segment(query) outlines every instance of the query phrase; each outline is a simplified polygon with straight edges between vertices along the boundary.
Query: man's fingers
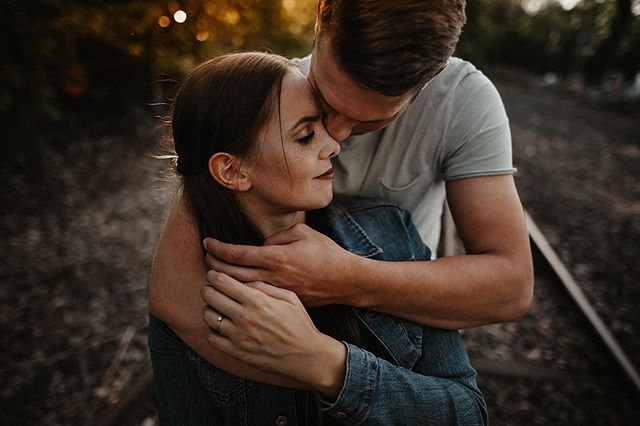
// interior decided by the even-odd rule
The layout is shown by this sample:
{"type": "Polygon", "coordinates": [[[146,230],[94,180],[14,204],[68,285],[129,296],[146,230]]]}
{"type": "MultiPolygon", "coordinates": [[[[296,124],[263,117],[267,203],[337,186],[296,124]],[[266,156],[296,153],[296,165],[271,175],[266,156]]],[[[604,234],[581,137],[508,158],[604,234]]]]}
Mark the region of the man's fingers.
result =
{"type": "Polygon", "coordinates": [[[229,264],[248,267],[267,267],[272,261],[273,254],[271,248],[267,247],[243,245],[238,245],[223,243],[212,238],[206,238],[203,244],[208,253],[214,257],[223,261],[229,264]]]}
{"type": "Polygon", "coordinates": [[[255,268],[233,265],[220,260],[207,253],[206,258],[206,262],[209,268],[218,272],[221,272],[232,277],[237,280],[242,282],[259,281],[268,281],[268,275],[265,270],[259,268],[255,268]]]}

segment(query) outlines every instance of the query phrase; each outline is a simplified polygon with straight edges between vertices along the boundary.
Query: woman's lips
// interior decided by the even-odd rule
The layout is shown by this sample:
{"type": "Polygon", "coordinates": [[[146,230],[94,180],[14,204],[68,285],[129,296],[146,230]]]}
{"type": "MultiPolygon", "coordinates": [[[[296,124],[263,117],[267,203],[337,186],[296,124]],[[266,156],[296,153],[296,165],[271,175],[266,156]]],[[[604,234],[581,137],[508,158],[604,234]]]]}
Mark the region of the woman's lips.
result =
{"type": "Polygon", "coordinates": [[[330,180],[334,178],[334,173],[332,168],[331,168],[324,173],[314,178],[315,179],[330,180]]]}

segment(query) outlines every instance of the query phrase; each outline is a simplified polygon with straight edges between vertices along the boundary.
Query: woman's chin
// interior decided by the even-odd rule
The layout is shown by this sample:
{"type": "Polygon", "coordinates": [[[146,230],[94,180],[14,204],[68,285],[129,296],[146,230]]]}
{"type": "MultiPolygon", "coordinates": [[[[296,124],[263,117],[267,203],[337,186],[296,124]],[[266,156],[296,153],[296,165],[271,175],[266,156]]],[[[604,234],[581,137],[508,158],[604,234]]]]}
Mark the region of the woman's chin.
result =
{"type": "Polygon", "coordinates": [[[330,191],[326,194],[325,201],[322,207],[325,207],[330,204],[333,198],[333,192],[331,188],[331,191],[330,191]]]}
{"type": "Polygon", "coordinates": [[[309,203],[309,206],[304,210],[314,210],[323,208],[329,205],[331,202],[333,198],[333,193],[332,191],[322,195],[321,197],[317,197],[317,202],[315,199],[313,203],[309,203]]]}

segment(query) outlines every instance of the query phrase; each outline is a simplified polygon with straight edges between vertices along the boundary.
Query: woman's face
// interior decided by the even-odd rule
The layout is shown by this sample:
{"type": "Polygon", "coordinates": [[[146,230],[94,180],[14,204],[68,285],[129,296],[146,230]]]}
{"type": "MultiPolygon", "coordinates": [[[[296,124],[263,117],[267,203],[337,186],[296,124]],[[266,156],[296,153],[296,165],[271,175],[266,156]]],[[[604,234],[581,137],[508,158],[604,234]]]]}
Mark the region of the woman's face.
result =
{"type": "Polygon", "coordinates": [[[302,73],[294,70],[284,75],[280,97],[280,118],[276,113],[260,133],[255,150],[245,164],[245,170],[248,174],[251,182],[251,196],[253,204],[258,203],[265,213],[277,214],[290,211],[309,210],[323,207],[330,203],[332,196],[333,173],[330,159],[338,154],[340,150],[338,143],[329,136],[322,123],[322,111],[313,88],[302,73]]]}

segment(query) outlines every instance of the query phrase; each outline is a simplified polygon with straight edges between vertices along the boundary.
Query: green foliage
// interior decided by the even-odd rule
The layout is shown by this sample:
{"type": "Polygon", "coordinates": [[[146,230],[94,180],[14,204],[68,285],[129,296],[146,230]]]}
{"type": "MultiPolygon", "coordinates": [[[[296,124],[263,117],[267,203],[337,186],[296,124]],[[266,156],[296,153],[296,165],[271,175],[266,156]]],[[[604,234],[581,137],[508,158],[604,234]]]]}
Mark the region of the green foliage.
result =
{"type": "Polygon", "coordinates": [[[315,6],[310,0],[273,1],[269,0],[151,1],[109,1],[57,0],[11,1],[3,0],[0,27],[6,40],[2,45],[3,60],[0,64],[0,113],[22,111],[27,114],[52,118],[59,116],[60,99],[67,97],[90,97],[102,99],[118,87],[127,84],[128,77],[147,79],[150,86],[156,76],[166,73],[179,74],[197,62],[225,51],[254,49],[274,51],[286,55],[306,54],[311,45],[315,6]],[[178,9],[186,12],[186,20],[179,24],[172,16],[178,9]],[[97,83],[108,79],[107,73],[112,73],[111,85],[97,83]],[[127,76],[127,67],[137,74],[127,76]],[[161,26],[159,19],[164,16],[165,22],[161,26]]]}

